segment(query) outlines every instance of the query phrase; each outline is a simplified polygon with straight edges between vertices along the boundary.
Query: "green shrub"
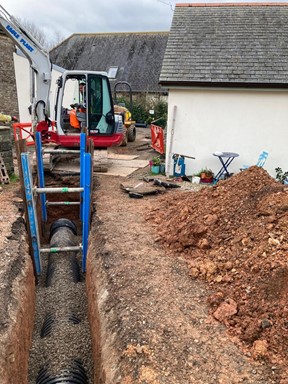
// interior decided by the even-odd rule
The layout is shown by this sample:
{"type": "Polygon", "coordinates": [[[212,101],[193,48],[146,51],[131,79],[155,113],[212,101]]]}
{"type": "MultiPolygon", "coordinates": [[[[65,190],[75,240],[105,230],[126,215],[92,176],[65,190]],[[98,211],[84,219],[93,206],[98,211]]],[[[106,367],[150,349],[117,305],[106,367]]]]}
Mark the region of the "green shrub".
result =
{"type": "MultiPolygon", "coordinates": [[[[155,124],[165,129],[167,125],[167,102],[162,100],[158,100],[154,101],[150,100],[148,103],[145,97],[138,97],[138,100],[133,100],[133,104],[132,111],[130,111],[132,115],[132,119],[136,121],[136,122],[149,124],[153,121],[155,121],[155,124]],[[154,110],[154,115],[149,114],[149,110],[154,110]]],[[[117,104],[121,103],[124,104],[127,109],[130,109],[130,99],[126,97],[122,96],[117,99],[117,104]]]]}
{"type": "Polygon", "coordinates": [[[281,168],[280,167],[276,167],[278,168],[275,168],[276,176],[276,181],[277,179],[280,183],[284,184],[285,182],[288,178],[288,172],[283,172],[281,168]]]}

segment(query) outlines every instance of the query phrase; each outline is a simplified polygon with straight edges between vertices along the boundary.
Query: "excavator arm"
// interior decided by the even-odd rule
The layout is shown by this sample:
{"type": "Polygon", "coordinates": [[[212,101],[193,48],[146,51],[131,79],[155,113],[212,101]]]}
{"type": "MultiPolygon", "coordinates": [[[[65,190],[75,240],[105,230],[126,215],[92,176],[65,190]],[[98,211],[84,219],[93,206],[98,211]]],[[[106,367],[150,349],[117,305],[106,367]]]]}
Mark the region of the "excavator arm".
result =
{"type": "Polygon", "coordinates": [[[47,124],[49,105],[49,96],[51,81],[52,65],[48,54],[28,31],[12,16],[0,5],[0,26],[9,38],[14,41],[15,45],[19,48],[28,59],[30,63],[31,73],[30,102],[32,106],[32,111],[31,109],[33,131],[35,131],[37,125],[47,124]]]}
{"type": "Polygon", "coordinates": [[[119,145],[123,139],[123,125],[122,120],[119,116],[114,114],[113,101],[108,77],[106,72],[76,70],[63,72],[58,82],[57,98],[55,107],[56,115],[56,121],[54,126],[48,119],[49,113],[49,97],[52,73],[52,65],[48,54],[28,31],[12,16],[0,5],[0,27],[22,52],[30,62],[31,74],[31,94],[32,136],[36,131],[41,132],[42,142],[48,142],[67,147],[71,147],[75,148],[80,146],[80,131],[71,133],[70,128],[70,122],[67,118],[66,114],[70,116],[69,106],[67,106],[67,101],[70,100],[75,104],[75,84],[78,85],[81,80],[85,79],[87,83],[86,96],[87,100],[85,126],[83,121],[83,127],[87,128],[89,138],[93,140],[95,148],[104,148],[119,145]]]}

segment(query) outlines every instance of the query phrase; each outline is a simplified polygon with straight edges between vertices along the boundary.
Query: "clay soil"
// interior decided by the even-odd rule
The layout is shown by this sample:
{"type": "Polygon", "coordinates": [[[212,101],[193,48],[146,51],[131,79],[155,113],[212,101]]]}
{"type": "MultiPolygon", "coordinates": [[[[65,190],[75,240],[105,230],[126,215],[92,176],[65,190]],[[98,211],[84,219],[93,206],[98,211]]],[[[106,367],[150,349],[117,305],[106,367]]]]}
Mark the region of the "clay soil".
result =
{"type": "Polygon", "coordinates": [[[288,189],[272,179],[265,170],[254,167],[214,186],[196,193],[184,193],[179,192],[163,197],[145,218],[156,225],[159,244],[165,248],[171,257],[182,257],[187,263],[190,278],[194,281],[202,280],[212,293],[207,298],[210,314],[227,327],[228,335],[240,341],[242,350],[255,360],[263,362],[279,373],[277,381],[287,383],[287,342],[288,338],[287,307],[287,290],[288,274],[287,263],[288,249],[287,238],[288,216],[288,189]]]}
{"type": "MultiPolygon", "coordinates": [[[[227,384],[240,383],[283,384],[288,382],[288,308],[287,293],[288,273],[287,262],[288,190],[269,176],[265,170],[253,167],[213,186],[189,189],[185,183],[178,182],[183,188],[166,190],[162,193],[140,199],[131,198],[121,188],[121,184],[127,182],[136,184],[143,181],[143,176],[150,175],[148,167],[136,172],[127,178],[97,175],[93,197],[93,217],[87,266],[88,300],[93,312],[92,293],[99,323],[97,333],[101,365],[94,382],[114,384],[161,384],[212,383],[227,384]]],[[[137,142],[126,148],[114,149],[120,153],[134,153],[145,159],[153,158],[154,152],[137,150],[148,130],[143,129],[138,136],[137,142]]],[[[0,199],[7,208],[15,206],[9,188],[4,187],[0,199]]],[[[6,232],[6,222],[0,221],[1,235],[6,232]]]]}

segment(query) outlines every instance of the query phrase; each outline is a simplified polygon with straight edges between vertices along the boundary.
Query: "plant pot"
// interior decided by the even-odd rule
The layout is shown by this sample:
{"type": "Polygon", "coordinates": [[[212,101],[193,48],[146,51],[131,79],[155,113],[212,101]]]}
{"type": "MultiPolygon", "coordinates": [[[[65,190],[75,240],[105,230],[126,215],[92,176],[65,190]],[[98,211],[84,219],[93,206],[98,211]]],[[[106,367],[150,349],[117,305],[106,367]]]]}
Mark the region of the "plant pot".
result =
{"type": "Polygon", "coordinates": [[[159,171],[161,174],[165,174],[165,163],[161,163],[159,167],[159,171]]]}
{"type": "Polygon", "coordinates": [[[159,174],[160,170],[160,166],[158,165],[152,165],[151,168],[151,172],[154,174],[159,174]]]}
{"type": "Polygon", "coordinates": [[[206,177],[204,178],[202,178],[200,179],[201,183],[213,183],[213,177],[208,177],[210,178],[206,177]]]}

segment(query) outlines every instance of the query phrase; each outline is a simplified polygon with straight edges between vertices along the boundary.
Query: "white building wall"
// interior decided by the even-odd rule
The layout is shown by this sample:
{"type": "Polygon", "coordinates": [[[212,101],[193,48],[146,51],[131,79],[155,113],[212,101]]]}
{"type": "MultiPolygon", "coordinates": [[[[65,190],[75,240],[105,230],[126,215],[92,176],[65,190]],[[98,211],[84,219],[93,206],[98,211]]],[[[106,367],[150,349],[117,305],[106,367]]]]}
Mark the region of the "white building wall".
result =
{"type": "MultiPolygon", "coordinates": [[[[31,116],[29,113],[28,109],[31,103],[30,98],[30,64],[27,58],[14,52],[13,56],[15,72],[17,91],[18,104],[19,112],[19,121],[22,123],[26,123],[31,122],[31,116]]],[[[62,72],[54,68],[52,70],[52,78],[50,92],[50,118],[54,121],[54,108],[55,102],[57,85],[56,87],[56,81],[62,72]]]]}
{"type": "Polygon", "coordinates": [[[257,162],[259,155],[264,149],[269,155],[264,168],[269,172],[271,176],[275,177],[275,168],[279,166],[286,172],[288,168],[288,90],[203,89],[170,89],[168,101],[168,120],[166,150],[166,165],[169,175],[173,175],[173,162],[168,163],[171,158],[170,149],[172,154],[177,153],[195,157],[195,160],[185,159],[186,169],[186,174],[191,175],[198,172],[202,168],[207,167],[212,169],[216,175],[221,167],[218,157],[212,156],[213,152],[235,152],[240,155],[230,164],[229,171],[238,172],[243,165],[253,165],[257,162]]]}

